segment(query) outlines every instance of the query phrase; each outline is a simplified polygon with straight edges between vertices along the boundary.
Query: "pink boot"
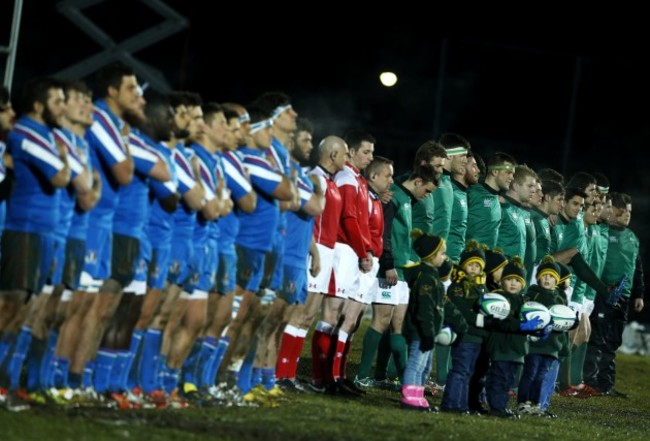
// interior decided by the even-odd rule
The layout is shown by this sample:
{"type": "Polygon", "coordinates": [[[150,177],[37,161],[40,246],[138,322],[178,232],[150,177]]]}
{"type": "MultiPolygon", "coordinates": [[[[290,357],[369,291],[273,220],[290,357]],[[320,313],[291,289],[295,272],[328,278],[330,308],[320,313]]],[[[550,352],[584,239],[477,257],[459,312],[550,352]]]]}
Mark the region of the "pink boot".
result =
{"type": "Polygon", "coordinates": [[[421,409],[425,411],[430,411],[431,409],[429,404],[427,400],[424,396],[424,392],[425,386],[417,386],[417,396],[418,404],[421,409]]]}
{"type": "Polygon", "coordinates": [[[412,385],[402,385],[401,392],[402,396],[401,403],[401,407],[405,409],[414,410],[422,410],[420,403],[420,386],[412,385]]]}

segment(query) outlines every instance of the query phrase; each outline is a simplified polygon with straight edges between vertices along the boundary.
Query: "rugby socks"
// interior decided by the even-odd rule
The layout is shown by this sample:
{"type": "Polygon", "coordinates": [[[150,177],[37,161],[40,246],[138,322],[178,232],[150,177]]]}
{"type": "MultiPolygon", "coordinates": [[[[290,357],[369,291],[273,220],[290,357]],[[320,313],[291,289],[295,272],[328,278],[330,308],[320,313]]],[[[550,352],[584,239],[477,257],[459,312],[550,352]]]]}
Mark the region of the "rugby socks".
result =
{"type": "Polygon", "coordinates": [[[312,337],[312,377],[315,382],[319,383],[329,378],[327,366],[327,359],[331,348],[333,327],[324,321],[319,321],[316,326],[315,330],[312,337]]]}
{"type": "Polygon", "coordinates": [[[294,350],[289,367],[287,369],[287,378],[294,379],[296,378],[298,365],[308,331],[307,329],[298,329],[298,334],[295,338],[295,341],[293,346],[294,350]]]}
{"type": "Polygon", "coordinates": [[[140,385],[144,393],[150,393],[160,388],[159,376],[160,372],[159,370],[161,357],[160,352],[162,341],[162,330],[156,329],[147,329],[143,338],[140,362],[138,369],[140,376],[140,385]]]}
{"type": "Polygon", "coordinates": [[[369,326],[364,337],[361,359],[357,377],[361,379],[369,377],[373,362],[377,353],[381,338],[382,338],[382,334],[369,326]]]}
{"type": "Polygon", "coordinates": [[[9,390],[17,390],[19,386],[21,371],[32,340],[32,336],[31,327],[27,326],[23,326],[16,340],[13,352],[7,355],[6,373],[9,380],[9,390]]]}
{"type": "Polygon", "coordinates": [[[289,375],[289,371],[293,361],[294,346],[297,344],[297,333],[301,330],[291,325],[287,325],[282,335],[281,343],[276,364],[276,370],[277,378],[291,378],[289,375]]]}
{"type": "Polygon", "coordinates": [[[198,379],[200,387],[204,388],[208,388],[214,385],[214,376],[211,377],[212,365],[214,363],[219,346],[219,341],[217,338],[206,336],[203,340],[201,347],[197,364],[198,368],[198,379]]]}
{"type": "Polygon", "coordinates": [[[341,378],[341,371],[342,361],[344,357],[345,348],[347,343],[348,338],[348,334],[346,332],[339,329],[337,336],[336,347],[333,356],[331,368],[332,379],[335,381],[341,378]]]}

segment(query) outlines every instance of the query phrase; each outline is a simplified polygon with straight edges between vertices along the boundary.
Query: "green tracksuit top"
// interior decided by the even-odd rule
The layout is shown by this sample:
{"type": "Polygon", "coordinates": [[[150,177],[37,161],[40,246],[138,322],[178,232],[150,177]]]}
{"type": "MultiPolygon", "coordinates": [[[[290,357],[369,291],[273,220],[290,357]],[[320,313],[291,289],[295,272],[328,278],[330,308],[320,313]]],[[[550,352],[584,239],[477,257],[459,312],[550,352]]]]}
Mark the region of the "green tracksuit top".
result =
{"type": "Polygon", "coordinates": [[[441,176],[440,176],[438,188],[432,193],[435,207],[433,223],[433,233],[447,240],[450,231],[452,208],[454,195],[451,180],[451,175],[445,170],[441,176]]]}
{"type": "Polygon", "coordinates": [[[525,218],[529,215],[520,203],[508,196],[504,196],[505,201],[501,206],[501,223],[498,231],[497,246],[503,249],[504,254],[509,257],[519,256],[525,261],[526,245],[526,229],[525,218]]]}
{"type": "Polygon", "coordinates": [[[447,254],[453,262],[458,262],[461,254],[465,247],[465,237],[467,229],[468,206],[467,201],[467,187],[457,181],[452,179],[451,183],[453,191],[453,202],[451,216],[451,222],[447,244],[447,254]]]}
{"type": "Polygon", "coordinates": [[[497,244],[498,233],[501,220],[501,207],[499,200],[498,191],[491,188],[484,183],[481,183],[468,188],[468,216],[466,240],[477,240],[480,244],[484,244],[493,249],[497,244]]]}
{"type": "Polygon", "coordinates": [[[631,282],[634,278],[636,267],[636,261],[639,251],[639,238],[628,228],[623,228],[610,226],[608,244],[607,255],[603,272],[602,277],[603,282],[609,285],[619,282],[622,277],[626,275],[629,281],[626,285],[622,295],[624,298],[629,298],[631,294],[632,286],[631,282]]]}

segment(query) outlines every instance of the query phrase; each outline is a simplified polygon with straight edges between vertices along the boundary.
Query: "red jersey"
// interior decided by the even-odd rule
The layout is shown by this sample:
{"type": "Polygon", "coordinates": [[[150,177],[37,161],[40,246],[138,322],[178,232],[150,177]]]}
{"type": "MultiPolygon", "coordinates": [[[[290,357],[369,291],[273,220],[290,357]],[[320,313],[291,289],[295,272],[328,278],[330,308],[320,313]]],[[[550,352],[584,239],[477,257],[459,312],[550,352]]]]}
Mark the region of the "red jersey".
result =
{"type": "Polygon", "coordinates": [[[341,171],[337,173],[334,180],[340,191],[343,205],[343,209],[337,237],[337,242],[345,243],[352,247],[360,258],[366,258],[368,251],[372,251],[370,244],[368,187],[366,180],[354,166],[348,163],[341,171]]]}
{"type": "Polygon", "coordinates": [[[317,166],[309,172],[309,174],[318,176],[322,188],[325,196],[325,208],[322,214],[315,218],[313,235],[316,242],[329,248],[333,248],[337,239],[337,235],[343,206],[342,198],[339,189],[335,183],[332,175],[321,167],[317,166]]]}
{"type": "Polygon", "coordinates": [[[369,195],[369,223],[370,241],[371,249],[375,257],[381,257],[383,250],[383,243],[384,221],[382,203],[377,194],[370,190],[369,195]]]}

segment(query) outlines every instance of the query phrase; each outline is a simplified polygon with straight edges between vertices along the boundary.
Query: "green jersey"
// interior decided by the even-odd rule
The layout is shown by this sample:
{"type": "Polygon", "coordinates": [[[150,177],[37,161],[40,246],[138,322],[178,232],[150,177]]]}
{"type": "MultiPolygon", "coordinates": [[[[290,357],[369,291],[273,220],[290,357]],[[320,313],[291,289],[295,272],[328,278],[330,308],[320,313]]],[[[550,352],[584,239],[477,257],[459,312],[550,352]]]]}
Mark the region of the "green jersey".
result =
{"type": "Polygon", "coordinates": [[[449,234],[451,222],[452,208],[454,196],[451,181],[451,175],[445,170],[441,176],[440,176],[438,188],[433,192],[433,196],[435,208],[433,223],[433,233],[447,240],[449,234]]]}
{"type": "MultiPolygon", "coordinates": [[[[393,197],[388,205],[384,207],[384,219],[390,216],[390,232],[386,232],[384,237],[390,240],[388,244],[384,240],[384,250],[388,249],[392,257],[394,267],[398,274],[399,280],[404,280],[401,267],[411,262],[412,241],[410,235],[412,228],[412,202],[416,200],[411,193],[400,184],[393,184],[390,189],[393,193],[393,197]]],[[[385,260],[386,259],[382,259],[382,264],[385,260]]]]}
{"type": "Polygon", "coordinates": [[[490,248],[494,248],[497,244],[498,233],[501,220],[501,207],[499,199],[498,191],[493,189],[484,183],[480,183],[469,188],[467,193],[468,197],[468,215],[466,241],[475,240],[482,244],[486,245],[490,248]]]}
{"type": "Polygon", "coordinates": [[[505,201],[501,206],[501,223],[498,231],[497,246],[503,249],[505,255],[509,257],[520,256],[524,261],[526,250],[526,229],[525,218],[529,216],[521,204],[508,196],[504,196],[505,201]]]}
{"type": "Polygon", "coordinates": [[[451,222],[449,234],[447,242],[447,254],[451,260],[457,262],[461,254],[465,247],[465,238],[467,227],[468,208],[467,201],[467,187],[455,180],[452,180],[453,196],[453,202],[451,216],[451,222]]]}
{"type": "Polygon", "coordinates": [[[525,215],[524,220],[526,231],[526,247],[524,259],[524,265],[528,276],[532,275],[533,269],[537,261],[537,254],[536,231],[534,223],[532,219],[532,210],[527,208],[523,209],[525,215]]]}
{"type": "MultiPolygon", "coordinates": [[[[530,212],[532,222],[534,226],[536,243],[536,250],[535,252],[536,260],[541,260],[543,257],[552,253],[551,246],[551,227],[548,218],[549,216],[537,208],[533,208],[530,212]]],[[[532,273],[528,274],[532,276],[532,273]]]]}
{"type": "MultiPolygon", "coordinates": [[[[602,276],[607,255],[609,235],[609,225],[604,223],[590,226],[588,230],[588,241],[590,248],[590,256],[589,265],[598,277],[602,276]]],[[[584,297],[591,300],[595,300],[596,292],[594,289],[587,285],[585,289],[584,297]]]]}

